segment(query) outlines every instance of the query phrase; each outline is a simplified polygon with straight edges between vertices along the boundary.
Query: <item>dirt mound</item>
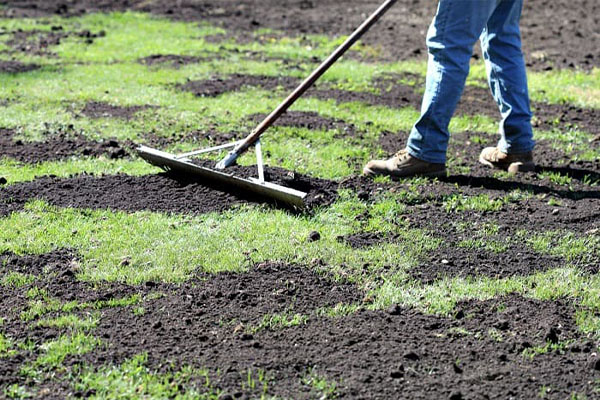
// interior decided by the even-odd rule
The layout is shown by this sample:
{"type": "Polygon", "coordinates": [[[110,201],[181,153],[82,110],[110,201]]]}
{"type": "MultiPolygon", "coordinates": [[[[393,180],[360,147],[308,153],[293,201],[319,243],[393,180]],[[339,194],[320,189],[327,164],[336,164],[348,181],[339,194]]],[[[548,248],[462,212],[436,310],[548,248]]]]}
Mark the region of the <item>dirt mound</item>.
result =
{"type": "MultiPolygon", "coordinates": [[[[21,209],[27,201],[36,198],[43,199],[56,206],[98,209],[110,209],[134,212],[144,210],[149,211],[194,214],[223,211],[242,203],[253,202],[264,202],[269,199],[258,198],[246,193],[231,193],[231,188],[226,192],[220,186],[207,187],[193,181],[181,180],[181,177],[160,174],[135,177],[124,175],[104,176],[98,177],[83,175],[67,178],[43,177],[30,182],[20,183],[0,188],[0,215],[4,215],[21,209]]],[[[337,196],[337,184],[331,181],[316,179],[277,168],[267,168],[265,174],[266,180],[309,193],[306,200],[307,210],[317,206],[330,204],[337,196]]],[[[247,167],[233,166],[230,172],[243,176],[257,176],[256,167],[247,167]]],[[[215,164],[210,162],[211,167],[215,164]]]]}
{"type": "Polygon", "coordinates": [[[79,134],[60,132],[47,136],[46,140],[42,142],[27,142],[20,140],[14,140],[15,132],[12,130],[0,129],[0,158],[7,158],[16,160],[25,163],[35,163],[59,160],[75,156],[95,156],[106,155],[112,159],[119,159],[128,156],[129,150],[134,144],[121,145],[118,141],[113,139],[101,141],[102,142],[91,141],[79,134]]]}
{"type": "Polygon", "coordinates": [[[497,253],[480,249],[472,249],[457,247],[455,242],[448,246],[443,246],[432,253],[427,254],[426,261],[421,263],[409,272],[411,277],[425,284],[430,284],[445,277],[453,278],[458,277],[488,277],[498,279],[509,278],[515,276],[528,276],[540,272],[557,268],[565,264],[565,260],[559,257],[555,257],[539,254],[525,247],[511,246],[507,250],[497,253]]]}

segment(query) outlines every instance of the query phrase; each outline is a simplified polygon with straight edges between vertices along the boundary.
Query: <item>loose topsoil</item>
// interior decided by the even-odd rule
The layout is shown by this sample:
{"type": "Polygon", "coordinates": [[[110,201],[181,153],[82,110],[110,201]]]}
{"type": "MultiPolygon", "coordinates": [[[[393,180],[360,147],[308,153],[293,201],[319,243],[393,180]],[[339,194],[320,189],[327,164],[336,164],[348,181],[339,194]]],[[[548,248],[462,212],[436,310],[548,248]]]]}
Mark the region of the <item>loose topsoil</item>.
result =
{"type": "Polygon", "coordinates": [[[46,141],[40,142],[28,142],[14,138],[15,134],[14,130],[4,129],[0,129],[0,159],[4,157],[26,163],[36,163],[64,159],[75,156],[96,156],[105,155],[112,159],[119,159],[125,157],[129,154],[129,150],[134,144],[128,143],[124,145],[113,139],[105,140],[100,142],[92,141],[79,134],[75,133],[59,132],[47,135],[46,141]]]}
{"type": "MultiPolygon", "coordinates": [[[[206,187],[192,180],[185,180],[179,175],[158,174],[137,177],[125,175],[99,176],[82,175],[69,178],[43,177],[30,182],[20,183],[0,188],[0,216],[20,210],[27,201],[36,198],[43,199],[56,206],[131,211],[149,211],[193,214],[222,211],[246,202],[264,202],[270,200],[255,197],[246,193],[237,193],[230,188],[226,192],[223,187],[216,186],[206,187]]],[[[269,181],[309,193],[306,199],[307,211],[316,206],[328,205],[337,198],[337,183],[330,181],[312,178],[281,169],[266,167],[265,178],[269,181]]],[[[229,170],[239,176],[257,176],[256,167],[232,166],[229,170]]],[[[214,162],[201,162],[207,166],[214,167],[214,162]]]]}
{"type": "MultiPolygon", "coordinates": [[[[575,309],[565,300],[545,302],[513,295],[486,301],[473,300],[459,303],[450,317],[428,316],[414,309],[392,306],[386,311],[361,311],[333,319],[318,314],[318,308],[352,303],[359,304],[363,294],[351,285],[331,280],[304,267],[271,263],[257,265],[246,273],[207,276],[200,273],[192,281],[179,285],[149,283],[141,287],[107,283],[92,286],[75,280],[80,267],[77,255],[67,251],[57,251],[46,255],[18,257],[10,253],[0,254],[0,276],[14,269],[36,276],[34,282],[21,288],[8,287],[0,302],[6,335],[11,339],[39,343],[57,338],[65,330],[38,326],[38,319],[26,322],[19,315],[27,309],[27,291],[34,285],[46,289],[51,297],[63,302],[76,300],[91,302],[140,294],[143,313],[134,313],[130,307],[103,307],[98,310],[99,324],[88,332],[103,342],[88,354],[66,357],[66,374],[79,363],[94,367],[123,362],[137,354],[148,353],[147,367],[160,372],[178,370],[183,364],[209,369],[212,388],[222,390],[227,398],[246,398],[260,396],[262,389],[244,385],[248,373],[265,372],[268,380],[267,395],[300,398],[313,398],[321,396],[306,380],[313,373],[334,383],[338,398],[475,399],[536,398],[542,388],[550,388],[545,397],[551,399],[564,399],[574,392],[593,397],[600,369],[596,343],[578,332],[573,317],[575,309]],[[302,324],[286,328],[265,325],[264,316],[298,313],[308,318],[302,324]],[[568,343],[559,350],[534,351],[548,344],[568,343]]],[[[16,356],[0,358],[0,385],[25,384],[25,378],[18,372],[21,365],[36,358],[33,352],[21,349],[16,356]]],[[[68,381],[44,378],[36,385],[51,398],[62,398],[69,394],[87,397],[95,393],[74,392],[68,381]]],[[[203,390],[204,380],[192,380],[189,384],[203,390]]]]}
{"type": "MultiPolygon", "coordinates": [[[[185,0],[174,2],[162,0],[75,0],[68,3],[62,0],[1,0],[0,5],[6,6],[2,13],[7,16],[20,17],[24,16],[35,17],[54,15],[73,16],[93,12],[104,12],[120,10],[144,11],[183,20],[209,22],[220,26],[241,36],[247,36],[247,32],[263,28],[282,30],[288,35],[323,34],[336,37],[349,34],[371,13],[380,5],[378,1],[334,1],[294,0],[278,1],[272,0],[257,2],[250,0],[235,1],[185,0]]],[[[555,68],[580,68],[589,69],[600,65],[599,25],[600,3],[588,0],[540,0],[533,2],[525,2],[521,27],[525,55],[529,67],[540,70],[555,68]]],[[[427,0],[400,0],[379,23],[362,40],[374,49],[366,59],[376,61],[389,60],[393,61],[426,57],[425,34],[436,10],[436,2],[427,0]]]]}

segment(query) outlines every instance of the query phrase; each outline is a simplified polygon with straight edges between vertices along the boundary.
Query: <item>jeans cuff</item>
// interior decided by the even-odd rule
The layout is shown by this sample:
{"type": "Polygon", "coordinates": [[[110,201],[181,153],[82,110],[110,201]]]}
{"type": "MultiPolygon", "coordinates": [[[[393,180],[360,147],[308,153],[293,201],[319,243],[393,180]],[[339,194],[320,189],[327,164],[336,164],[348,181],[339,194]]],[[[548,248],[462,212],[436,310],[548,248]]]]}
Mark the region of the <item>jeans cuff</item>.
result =
{"type": "Polygon", "coordinates": [[[440,164],[444,164],[447,162],[446,161],[445,157],[433,157],[419,153],[419,152],[408,146],[407,148],[408,154],[417,159],[431,163],[440,164]]]}

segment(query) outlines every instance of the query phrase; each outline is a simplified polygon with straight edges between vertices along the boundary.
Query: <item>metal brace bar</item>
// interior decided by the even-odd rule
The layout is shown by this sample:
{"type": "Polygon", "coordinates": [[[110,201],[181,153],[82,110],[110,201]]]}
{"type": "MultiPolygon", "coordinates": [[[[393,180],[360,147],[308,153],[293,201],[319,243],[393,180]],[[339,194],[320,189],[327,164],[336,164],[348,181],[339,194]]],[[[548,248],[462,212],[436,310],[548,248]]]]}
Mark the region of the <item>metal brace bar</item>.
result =
{"type": "Polygon", "coordinates": [[[258,176],[258,180],[261,184],[265,183],[264,169],[263,162],[262,152],[260,140],[258,140],[255,144],[256,155],[257,159],[258,176]]]}
{"type": "Polygon", "coordinates": [[[175,156],[176,159],[181,159],[197,155],[204,154],[210,152],[221,150],[234,147],[243,141],[237,141],[230,143],[221,145],[203,149],[181,154],[175,156]]]}

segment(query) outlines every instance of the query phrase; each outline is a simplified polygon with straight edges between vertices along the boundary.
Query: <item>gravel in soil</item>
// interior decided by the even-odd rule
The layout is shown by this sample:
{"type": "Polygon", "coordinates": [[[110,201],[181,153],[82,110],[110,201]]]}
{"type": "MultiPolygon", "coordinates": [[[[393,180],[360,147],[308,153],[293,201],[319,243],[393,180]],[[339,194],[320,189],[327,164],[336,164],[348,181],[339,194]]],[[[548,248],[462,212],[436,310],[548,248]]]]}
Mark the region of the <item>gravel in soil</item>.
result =
{"type": "Polygon", "coordinates": [[[33,164],[41,162],[53,161],[65,159],[76,156],[87,156],[91,157],[105,155],[112,159],[120,159],[129,155],[129,150],[132,146],[131,142],[124,145],[113,139],[104,140],[99,142],[91,141],[80,134],[63,132],[46,135],[46,140],[41,142],[28,142],[14,138],[15,132],[8,129],[0,129],[0,150],[1,158],[5,158],[16,160],[20,162],[33,164]]]}
{"type": "MultiPolygon", "coordinates": [[[[103,12],[129,10],[150,12],[180,20],[209,22],[238,33],[240,37],[258,29],[268,28],[283,31],[288,35],[324,34],[333,37],[349,34],[371,13],[380,5],[378,1],[281,1],[269,0],[258,3],[250,0],[236,1],[184,0],[174,3],[161,0],[105,0],[101,1],[79,0],[67,3],[62,0],[2,0],[0,4],[8,7],[1,12],[4,16],[19,17],[38,17],[51,15],[74,16],[92,12],[103,12]]],[[[525,2],[521,27],[525,57],[529,67],[538,70],[557,68],[577,68],[590,69],[600,65],[600,55],[597,34],[599,21],[595,17],[600,11],[600,5],[590,0],[541,0],[534,3],[525,2]]],[[[427,29],[435,13],[436,2],[425,0],[402,0],[391,9],[383,20],[363,38],[363,42],[373,49],[361,57],[368,61],[396,61],[416,58],[424,60],[426,56],[425,37],[427,29]]]]}
{"type": "MultiPolygon", "coordinates": [[[[313,398],[319,394],[302,382],[312,372],[336,384],[336,394],[341,398],[534,398],[543,387],[553,387],[546,397],[562,399],[574,392],[592,396],[600,373],[597,352],[598,343],[578,332],[573,316],[575,309],[567,300],[539,301],[514,294],[486,301],[471,300],[458,303],[451,318],[427,315],[413,309],[393,306],[385,311],[362,311],[333,319],[316,315],[314,310],[342,303],[360,302],[363,294],[351,285],[332,281],[303,267],[273,263],[259,264],[245,273],[225,273],[212,276],[201,274],[182,284],[149,283],[139,286],[106,283],[92,287],[76,280],[77,258],[69,251],[58,251],[44,255],[20,257],[7,253],[0,255],[5,266],[1,273],[14,269],[37,276],[34,285],[46,288],[50,296],[64,302],[74,300],[93,302],[100,299],[120,298],[136,293],[141,294],[143,313],[134,313],[127,307],[99,309],[99,324],[89,332],[102,340],[102,344],[87,355],[68,357],[64,363],[68,371],[76,364],[99,366],[121,362],[138,354],[148,353],[148,367],[157,371],[171,370],[174,366],[193,365],[223,372],[210,378],[213,384],[233,397],[254,396],[260,394],[240,382],[251,371],[264,370],[269,378],[268,394],[296,398],[313,398]],[[309,317],[305,322],[293,327],[252,330],[267,316],[280,313],[299,313],[309,317]],[[526,356],[549,344],[557,344],[561,350],[547,350],[532,357],[526,356]]],[[[16,341],[29,340],[39,344],[63,333],[57,329],[36,327],[36,320],[24,322],[19,315],[27,306],[26,294],[30,286],[11,288],[0,300],[5,334],[16,341]]],[[[2,384],[24,383],[19,367],[36,357],[31,351],[19,351],[18,355],[0,359],[2,384]]],[[[40,382],[39,387],[52,385],[57,398],[72,390],[65,381],[40,382]]],[[[190,382],[201,387],[204,382],[190,382]]]]}

